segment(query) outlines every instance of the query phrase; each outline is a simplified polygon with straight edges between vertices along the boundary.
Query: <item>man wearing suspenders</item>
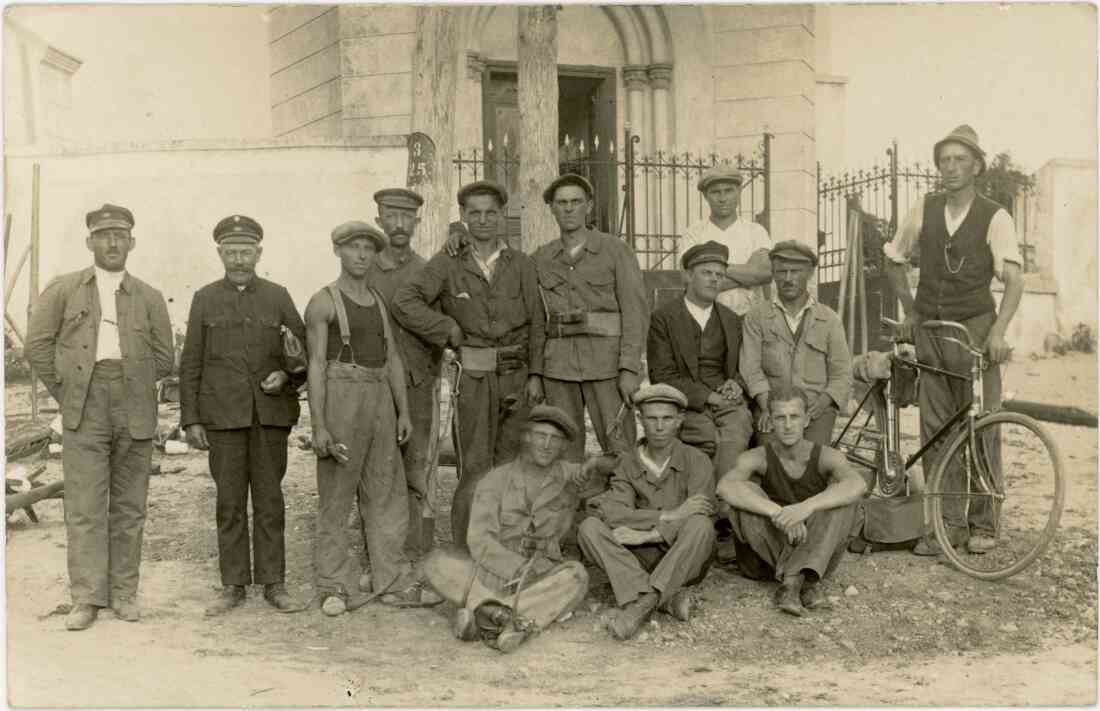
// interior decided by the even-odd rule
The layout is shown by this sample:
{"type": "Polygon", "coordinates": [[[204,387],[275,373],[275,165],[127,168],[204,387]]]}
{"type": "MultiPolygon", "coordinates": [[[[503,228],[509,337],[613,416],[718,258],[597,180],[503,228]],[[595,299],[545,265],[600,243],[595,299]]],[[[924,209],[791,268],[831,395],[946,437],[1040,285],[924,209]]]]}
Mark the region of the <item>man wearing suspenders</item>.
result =
{"type": "Polygon", "coordinates": [[[356,491],[372,570],[373,596],[380,596],[383,603],[400,606],[435,604],[443,599],[418,584],[403,549],[408,529],[408,493],[399,445],[411,435],[403,365],[395,344],[388,316],[382,297],[365,283],[370,263],[387,244],[385,234],[363,222],[348,222],[332,230],[332,241],[342,269],[337,281],[312,296],[305,314],[309,356],[308,378],[314,449],[316,454],[319,509],[315,567],[317,588],[325,615],[337,616],[370,600],[358,591],[346,534],[348,511],[356,491]]]}

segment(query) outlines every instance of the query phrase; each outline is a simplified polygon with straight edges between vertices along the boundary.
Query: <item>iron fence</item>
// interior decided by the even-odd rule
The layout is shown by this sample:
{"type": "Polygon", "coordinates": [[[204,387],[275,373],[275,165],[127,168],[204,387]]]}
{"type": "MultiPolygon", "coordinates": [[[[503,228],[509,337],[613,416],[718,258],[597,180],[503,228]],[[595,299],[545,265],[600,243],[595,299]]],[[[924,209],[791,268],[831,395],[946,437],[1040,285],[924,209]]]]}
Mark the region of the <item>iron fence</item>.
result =
{"type": "Polygon", "coordinates": [[[899,166],[897,142],[885,151],[886,161],[870,168],[828,176],[824,176],[819,163],[817,176],[819,284],[833,283],[841,279],[847,247],[847,222],[849,210],[857,210],[863,219],[870,218],[875,227],[873,240],[865,242],[865,253],[869,251],[877,258],[864,263],[876,270],[881,267],[881,243],[892,239],[902,217],[928,193],[940,190],[940,177],[934,167],[917,162],[907,166],[899,166]]]}
{"type": "MultiPolygon", "coordinates": [[[[696,186],[701,174],[723,162],[736,166],[745,179],[741,194],[741,213],[769,228],[770,218],[770,152],[772,136],[766,133],[752,155],[735,155],[731,160],[714,153],[705,155],[660,151],[649,154],[638,154],[640,139],[626,127],[623,144],[594,145],[566,140],[559,148],[559,171],[582,174],[594,185],[594,208],[589,225],[619,236],[632,245],[643,270],[677,269],[680,238],[689,225],[710,215],[705,200],[696,186]]],[[[459,184],[485,178],[493,179],[512,191],[518,188],[520,157],[508,145],[495,147],[490,144],[485,150],[476,149],[457,153],[454,164],[459,184]]],[[[510,235],[518,235],[518,217],[510,217],[507,230],[510,235]]]]}

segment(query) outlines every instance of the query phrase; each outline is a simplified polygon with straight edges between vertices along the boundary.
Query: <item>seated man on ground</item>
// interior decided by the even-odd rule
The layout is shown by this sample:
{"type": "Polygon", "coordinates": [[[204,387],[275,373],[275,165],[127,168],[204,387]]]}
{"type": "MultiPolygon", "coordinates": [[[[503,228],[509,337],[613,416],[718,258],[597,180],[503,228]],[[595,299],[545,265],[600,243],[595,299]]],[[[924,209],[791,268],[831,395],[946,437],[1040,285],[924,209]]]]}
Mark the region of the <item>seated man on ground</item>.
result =
{"type": "Polygon", "coordinates": [[[568,442],[580,435],[575,424],[561,409],[541,404],[531,409],[520,457],[485,474],[474,493],[467,539],[469,551],[435,549],[424,561],[424,571],[429,583],[457,608],[451,627],[456,637],[467,642],[479,637],[501,652],[511,652],[532,635],[544,629],[583,600],[588,588],[588,575],[581,562],[564,560],[560,548],[561,537],[568,531],[589,466],[561,460],[568,442]]]}
{"type": "Polygon", "coordinates": [[[683,393],[666,383],[641,388],[633,398],[641,411],[644,437],[635,450],[619,455],[608,490],[588,503],[598,512],[580,525],[578,540],[584,554],[607,573],[620,610],[611,622],[612,636],[623,641],[633,637],[658,606],[684,622],[690,618],[690,599],[681,588],[701,582],[714,558],[715,532],[711,517],[716,507],[713,467],[707,455],[677,439],[687,401],[683,393]]]}
{"type": "Polygon", "coordinates": [[[773,578],[781,583],[774,598],[779,609],[799,617],[807,610],[826,604],[819,584],[835,570],[848,544],[857,502],[865,491],[866,483],[838,450],[811,442],[804,437],[808,411],[807,396],[797,388],[782,387],[772,391],[768,404],[774,434],[765,445],[743,453],[732,471],[723,477],[718,486],[718,494],[735,509],[730,516],[735,538],[738,564],[745,576],[760,580],[773,578]]]}

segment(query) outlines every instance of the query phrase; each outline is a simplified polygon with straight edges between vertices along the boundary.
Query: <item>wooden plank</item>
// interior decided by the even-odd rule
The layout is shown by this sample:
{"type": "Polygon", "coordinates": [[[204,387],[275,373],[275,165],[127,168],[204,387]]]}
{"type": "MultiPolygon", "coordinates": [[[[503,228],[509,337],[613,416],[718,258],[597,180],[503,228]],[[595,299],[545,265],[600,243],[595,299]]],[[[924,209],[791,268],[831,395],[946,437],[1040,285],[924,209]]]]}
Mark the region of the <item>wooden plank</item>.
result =
{"type": "Polygon", "coordinates": [[[64,488],[64,481],[58,481],[50,484],[33,488],[27,492],[14,494],[6,496],[6,514],[10,514],[16,510],[28,507],[42,500],[55,497],[62,493],[64,488]]]}

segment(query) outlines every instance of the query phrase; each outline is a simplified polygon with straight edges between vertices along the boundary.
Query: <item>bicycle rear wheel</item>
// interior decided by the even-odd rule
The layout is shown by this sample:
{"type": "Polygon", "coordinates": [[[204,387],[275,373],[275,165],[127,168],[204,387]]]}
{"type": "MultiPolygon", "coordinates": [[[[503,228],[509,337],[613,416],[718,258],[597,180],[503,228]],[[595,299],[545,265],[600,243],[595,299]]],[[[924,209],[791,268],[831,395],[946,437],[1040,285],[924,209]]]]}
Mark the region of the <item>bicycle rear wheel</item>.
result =
{"type": "Polygon", "coordinates": [[[937,541],[952,564],[963,572],[983,580],[996,580],[1011,576],[1028,566],[1040,555],[1054,537],[1064,505],[1065,487],[1062,462],[1056,444],[1047,432],[1033,419],[1017,413],[1000,412],[982,417],[975,425],[973,445],[965,429],[950,443],[937,465],[926,491],[931,520],[937,541]],[[994,534],[997,546],[983,553],[972,553],[965,544],[957,550],[950,545],[947,524],[962,524],[967,520],[973,533],[989,534],[982,527],[988,526],[994,534]]]}

